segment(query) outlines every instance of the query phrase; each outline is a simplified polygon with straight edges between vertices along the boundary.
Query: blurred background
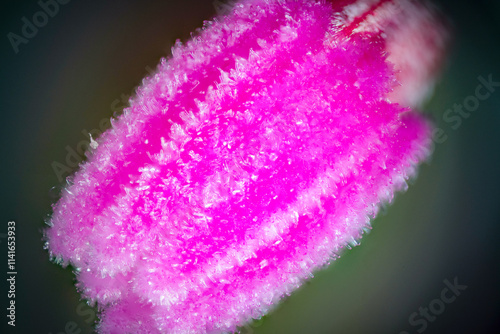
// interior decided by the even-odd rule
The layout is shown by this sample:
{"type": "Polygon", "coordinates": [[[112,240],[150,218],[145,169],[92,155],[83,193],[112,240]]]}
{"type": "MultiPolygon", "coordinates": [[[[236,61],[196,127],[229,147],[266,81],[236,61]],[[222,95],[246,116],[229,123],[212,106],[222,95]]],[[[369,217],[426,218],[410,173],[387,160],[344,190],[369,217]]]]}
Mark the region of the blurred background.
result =
{"type": "MultiPolygon", "coordinates": [[[[479,75],[500,83],[500,2],[492,0],[461,1],[441,0],[440,5],[454,22],[456,35],[449,61],[434,96],[425,108],[444,132],[445,141],[436,145],[432,160],[421,167],[419,176],[406,193],[397,197],[394,204],[374,221],[372,232],[364,237],[360,246],[349,251],[284,301],[270,314],[243,329],[242,333],[266,334],[271,333],[416,333],[424,325],[414,326],[408,321],[411,315],[440,297],[446,280],[468,287],[434,319],[426,323],[425,333],[476,333],[495,329],[500,323],[500,226],[500,86],[458,125],[444,121],[443,113],[475,93],[479,75]]],[[[59,169],[72,149],[79,157],[88,132],[99,132],[108,127],[108,119],[125,105],[128,97],[163,56],[167,56],[176,39],[187,40],[193,31],[224,8],[223,2],[209,0],[157,1],[67,1],[29,38],[18,42],[17,53],[8,37],[20,36],[24,16],[31,21],[41,8],[37,0],[23,1],[3,1],[1,5],[1,141],[1,195],[0,244],[1,262],[1,333],[91,333],[96,312],[79,299],[71,270],[51,263],[43,246],[41,231],[68,173],[72,171],[59,169]],[[16,221],[17,274],[16,289],[16,328],[7,326],[6,237],[8,221],[16,221]]]]}

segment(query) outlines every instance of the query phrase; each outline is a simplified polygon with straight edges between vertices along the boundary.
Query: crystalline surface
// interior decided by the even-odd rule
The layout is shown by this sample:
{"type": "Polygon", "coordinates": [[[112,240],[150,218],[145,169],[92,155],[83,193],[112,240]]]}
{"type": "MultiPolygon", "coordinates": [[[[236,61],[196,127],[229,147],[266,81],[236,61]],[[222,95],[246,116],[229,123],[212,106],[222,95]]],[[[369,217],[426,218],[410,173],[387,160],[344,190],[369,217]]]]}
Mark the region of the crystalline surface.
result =
{"type": "Polygon", "coordinates": [[[197,37],[183,45],[176,45],[171,58],[161,62],[155,75],[146,79],[122,116],[98,140],[98,146],[74,177],[56,206],[46,237],[52,256],[80,268],[77,285],[87,299],[98,302],[102,315],[99,331],[103,333],[215,333],[231,331],[252,318],[263,314],[344,248],[347,243],[358,240],[382,203],[390,202],[395,192],[406,187],[405,180],[414,175],[416,165],[429,155],[431,128],[421,115],[410,110],[424,95],[443,49],[444,31],[431,10],[411,1],[289,1],[256,0],[239,2],[229,15],[207,24],[197,37]],[[428,57],[410,57],[404,44],[416,50],[427,49],[428,57]],[[409,41],[419,43],[420,49],[409,41]]]}

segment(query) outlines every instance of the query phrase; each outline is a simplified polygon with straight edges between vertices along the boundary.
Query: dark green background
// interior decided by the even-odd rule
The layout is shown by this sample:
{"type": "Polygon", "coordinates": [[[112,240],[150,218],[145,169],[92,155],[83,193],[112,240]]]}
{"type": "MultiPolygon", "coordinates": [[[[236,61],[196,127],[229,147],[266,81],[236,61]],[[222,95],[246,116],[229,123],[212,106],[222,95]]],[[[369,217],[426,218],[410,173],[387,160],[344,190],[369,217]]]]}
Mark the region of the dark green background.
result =
{"type": "MultiPolygon", "coordinates": [[[[437,145],[431,162],[422,166],[419,177],[406,194],[400,195],[386,213],[375,220],[373,232],[363,238],[361,245],[350,251],[285,301],[272,313],[251,327],[254,333],[384,333],[417,332],[408,323],[409,315],[439,296],[444,286],[443,280],[458,277],[459,283],[469,286],[427,329],[424,333],[487,333],[499,324],[500,306],[499,224],[500,220],[500,89],[480,104],[479,108],[455,130],[441,118],[445,110],[474,93],[480,75],[500,81],[499,53],[500,49],[500,4],[496,1],[440,1],[455,23],[456,37],[449,61],[434,97],[425,108],[449,137],[444,143],[437,145]]],[[[42,249],[41,230],[61,185],[51,167],[53,161],[64,163],[67,145],[74,149],[85,138],[81,131],[98,129],[100,120],[112,116],[122,94],[130,95],[147,73],[146,67],[154,68],[160,57],[168,54],[175,39],[186,40],[192,31],[216,13],[212,1],[92,1],[74,0],[60,7],[58,14],[15,54],[6,36],[8,32],[20,33],[22,16],[30,17],[40,9],[36,1],[2,1],[0,26],[2,115],[1,142],[1,233],[7,233],[6,223],[11,219],[17,222],[17,325],[14,331],[6,326],[5,310],[1,312],[1,333],[60,333],[71,320],[84,333],[91,332],[92,311],[80,301],[75,289],[72,272],[49,262],[47,253],[42,249]]],[[[1,309],[8,307],[5,286],[6,242],[1,237],[1,309]]]]}

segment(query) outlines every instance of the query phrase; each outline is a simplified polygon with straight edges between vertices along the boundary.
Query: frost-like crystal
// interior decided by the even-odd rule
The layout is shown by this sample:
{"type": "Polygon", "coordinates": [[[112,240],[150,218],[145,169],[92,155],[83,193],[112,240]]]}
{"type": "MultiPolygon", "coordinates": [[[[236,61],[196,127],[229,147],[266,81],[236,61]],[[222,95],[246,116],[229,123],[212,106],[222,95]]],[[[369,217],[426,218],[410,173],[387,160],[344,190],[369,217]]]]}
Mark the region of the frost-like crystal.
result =
{"type": "Polygon", "coordinates": [[[406,187],[405,181],[415,173],[416,165],[429,155],[431,128],[421,115],[411,110],[425,97],[443,53],[446,33],[433,8],[416,1],[376,1],[250,0],[237,3],[230,14],[208,23],[190,42],[174,46],[171,59],[161,61],[155,74],[147,78],[122,114],[98,140],[98,144],[86,163],[82,164],[55,207],[46,238],[51,255],[80,269],[77,274],[78,286],[84,297],[98,304],[101,312],[100,333],[216,333],[232,331],[252,318],[261,316],[350,243],[355,245],[382,203],[390,202],[395,192],[406,187]]]}

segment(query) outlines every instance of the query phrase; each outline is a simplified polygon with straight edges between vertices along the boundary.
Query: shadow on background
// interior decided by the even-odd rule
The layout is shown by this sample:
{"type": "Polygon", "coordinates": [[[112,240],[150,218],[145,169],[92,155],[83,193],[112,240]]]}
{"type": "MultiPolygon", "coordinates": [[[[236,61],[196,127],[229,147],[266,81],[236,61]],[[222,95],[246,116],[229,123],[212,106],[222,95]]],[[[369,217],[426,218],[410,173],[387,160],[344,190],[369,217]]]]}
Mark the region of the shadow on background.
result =
{"type": "MultiPolygon", "coordinates": [[[[456,24],[456,39],[447,68],[433,98],[425,108],[448,138],[436,146],[432,161],[422,166],[419,177],[406,194],[399,196],[386,214],[376,218],[372,232],[363,238],[361,246],[349,251],[280,305],[273,313],[254,323],[248,332],[263,333],[417,333],[423,326],[410,326],[409,316],[439,298],[447,280],[452,283],[455,277],[467,288],[432,321],[427,321],[425,333],[472,333],[495,329],[500,312],[500,276],[498,236],[500,219],[500,88],[479,104],[478,108],[455,129],[442,118],[445,111],[474,94],[480,76],[499,82],[500,6],[499,2],[482,0],[469,5],[467,1],[440,1],[456,24]]],[[[88,132],[99,130],[114,113],[119,111],[142,79],[170,49],[177,38],[185,41],[195,29],[216,13],[212,1],[129,1],[111,2],[69,1],[15,53],[7,36],[10,31],[20,35],[23,17],[31,18],[41,7],[34,1],[3,1],[1,27],[2,129],[1,133],[2,205],[0,233],[6,233],[9,219],[17,223],[17,250],[16,329],[8,328],[2,311],[2,333],[90,333],[95,319],[93,310],[80,300],[74,286],[74,277],[69,268],[65,269],[49,262],[47,253],[42,249],[41,230],[60,189],[63,185],[53,167],[54,161],[64,164],[69,150],[78,151],[88,132]]],[[[2,270],[2,310],[7,307],[5,270],[2,270]]],[[[6,241],[0,234],[3,269],[6,262],[6,241]]]]}

